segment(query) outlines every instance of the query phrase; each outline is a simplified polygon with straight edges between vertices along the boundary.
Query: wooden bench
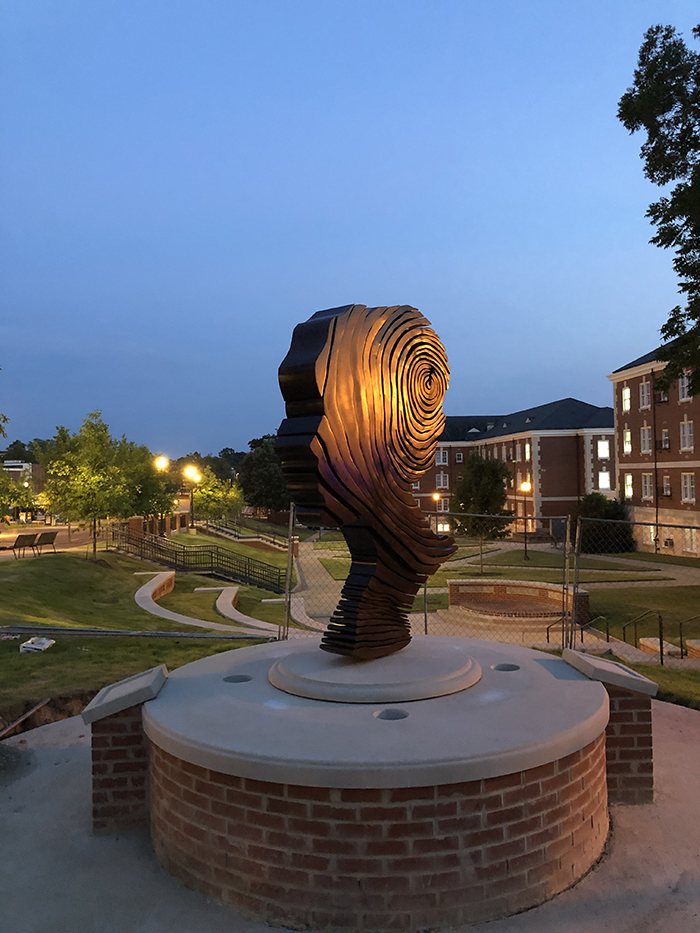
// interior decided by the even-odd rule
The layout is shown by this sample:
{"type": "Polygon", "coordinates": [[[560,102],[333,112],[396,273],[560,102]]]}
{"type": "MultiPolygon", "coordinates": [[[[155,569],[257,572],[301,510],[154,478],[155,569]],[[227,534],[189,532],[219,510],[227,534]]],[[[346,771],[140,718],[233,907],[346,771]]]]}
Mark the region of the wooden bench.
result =
{"type": "Polygon", "coordinates": [[[52,546],[54,553],[56,553],[55,540],[59,531],[54,530],[52,531],[45,531],[40,533],[34,544],[34,548],[37,549],[39,554],[41,554],[41,550],[43,546],[52,546]]]}

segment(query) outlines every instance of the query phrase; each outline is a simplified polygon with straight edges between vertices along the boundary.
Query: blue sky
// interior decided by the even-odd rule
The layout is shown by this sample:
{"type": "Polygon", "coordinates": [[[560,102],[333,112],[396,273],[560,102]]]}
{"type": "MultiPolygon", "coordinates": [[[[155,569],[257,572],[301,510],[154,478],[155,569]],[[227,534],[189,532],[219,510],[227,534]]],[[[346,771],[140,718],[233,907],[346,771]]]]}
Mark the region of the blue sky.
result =
{"type": "Polygon", "coordinates": [[[168,455],[246,448],[248,439],[276,429],[284,413],[276,375],[296,324],[320,309],[348,303],[415,305],[428,317],[447,348],[452,375],[444,410],[449,414],[508,412],[570,395],[601,406],[612,402],[607,373],[653,348],[668,311],[678,300],[670,254],[651,246],[645,210],[659,194],[641,175],[640,136],[630,137],[616,118],[617,100],[630,83],[644,31],[656,22],[673,24],[693,43],[690,29],[700,18],[697,3],[643,0],[419,0],[4,0],[0,10],[0,410],[10,417],[9,439],[51,436],[59,423],[76,430],[86,413],[98,407],[113,431],[168,455]]]}

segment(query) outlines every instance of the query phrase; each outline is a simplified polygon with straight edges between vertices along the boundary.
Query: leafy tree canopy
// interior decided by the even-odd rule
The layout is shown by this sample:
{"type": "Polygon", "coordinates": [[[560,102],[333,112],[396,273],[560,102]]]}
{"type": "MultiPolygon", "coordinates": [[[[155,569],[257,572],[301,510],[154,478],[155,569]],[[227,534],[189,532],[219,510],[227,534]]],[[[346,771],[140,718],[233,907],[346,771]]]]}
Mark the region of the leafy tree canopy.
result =
{"type": "MultiPolygon", "coordinates": [[[[689,49],[673,27],[657,25],[648,30],[640,50],[633,83],[619,101],[618,117],[630,132],[646,131],[646,139],[641,148],[645,176],[656,185],[666,186],[676,182],[675,187],[648,208],[647,215],[658,230],[650,243],[675,250],[674,268],[679,277],[679,289],[686,299],[686,305],[673,308],[661,330],[665,345],[659,355],[668,362],[665,371],[656,381],[665,388],[686,370],[690,371],[690,392],[694,395],[700,393],[700,53],[689,49]]],[[[692,29],[695,37],[700,39],[700,25],[692,29]]]]}
{"type": "Polygon", "coordinates": [[[635,551],[635,545],[630,524],[613,524],[612,522],[628,522],[629,518],[624,501],[608,498],[600,493],[595,492],[583,496],[577,504],[573,514],[573,519],[609,519],[611,523],[601,521],[581,523],[580,549],[586,553],[617,553],[635,551]]]}
{"type": "Polygon", "coordinates": [[[247,503],[255,507],[281,511],[289,508],[290,499],[281,465],[274,447],[274,435],[265,435],[249,442],[250,451],[241,464],[238,476],[239,482],[247,503]]]}
{"type": "Polygon", "coordinates": [[[203,468],[202,478],[195,491],[195,511],[197,516],[207,520],[221,517],[234,518],[239,514],[245,503],[241,489],[229,481],[221,481],[209,466],[203,468]]]}
{"type": "MultiPolygon", "coordinates": [[[[463,479],[456,484],[452,507],[457,511],[465,513],[475,513],[482,516],[500,515],[507,516],[512,513],[504,511],[507,495],[506,485],[512,477],[508,468],[501,460],[484,458],[477,454],[471,454],[464,464],[463,479]]],[[[457,531],[469,535],[492,538],[505,536],[509,525],[501,519],[466,517],[461,519],[457,531]]]]}
{"type": "Polygon", "coordinates": [[[38,462],[30,444],[29,447],[19,440],[15,440],[7,447],[4,458],[8,460],[16,460],[29,463],[34,463],[38,462]]]}

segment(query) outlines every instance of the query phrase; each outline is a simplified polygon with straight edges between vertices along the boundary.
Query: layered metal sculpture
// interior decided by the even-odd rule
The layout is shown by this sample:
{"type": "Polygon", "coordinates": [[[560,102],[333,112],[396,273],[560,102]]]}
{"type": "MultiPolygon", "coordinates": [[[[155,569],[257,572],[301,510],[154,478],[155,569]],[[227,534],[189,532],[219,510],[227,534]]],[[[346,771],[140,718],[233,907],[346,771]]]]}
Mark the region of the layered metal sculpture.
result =
{"type": "Polygon", "coordinates": [[[434,533],[417,506],[410,487],[434,462],[437,440],[444,426],[442,402],[450,379],[444,346],[419,311],[409,306],[368,308],[363,305],[350,305],[318,312],[295,328],[289,352],[279,368],[279,380],[288,415],[279,428],[276,448],[301,523],[341,529],[352,557],[350,571],[320,647],[328,651],[362,660],[388,655],[406,646],[411,639],[407,611],[422,584],[454,550],[453,538],[434,533]]]}

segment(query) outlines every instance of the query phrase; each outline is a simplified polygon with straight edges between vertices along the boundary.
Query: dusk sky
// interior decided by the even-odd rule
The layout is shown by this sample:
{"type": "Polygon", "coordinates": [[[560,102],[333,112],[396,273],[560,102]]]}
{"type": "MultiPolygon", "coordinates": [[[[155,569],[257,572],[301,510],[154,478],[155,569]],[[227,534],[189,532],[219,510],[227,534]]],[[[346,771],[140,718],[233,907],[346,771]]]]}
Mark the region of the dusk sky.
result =
{"type": "Polygon", "coordinates": [[[570,396],[598,405],[612,404],[608,373],[658,345],[660,327],[679,298],[670,254],[650,245],[646,206],[660,195],[642,176],[641,135],[630,136],[616,118],[617,101],[631,82],[643,33],[656,22],[677,26],[691,45],[700,10],[691,0],[491,0],[5,0],[0,7],[0,411],[9,416],[8,440],[51,436],[60,423],[76,431],[87,412],[100,408],[112,431],[169,456],[247,447],[248,439],[276,431],[284,412],[276,376],[295,325],[320,309],[351,303],[415,305],[427,316],[446,347],[452,372],[446,414],[504,413],[570,396]]]}

